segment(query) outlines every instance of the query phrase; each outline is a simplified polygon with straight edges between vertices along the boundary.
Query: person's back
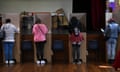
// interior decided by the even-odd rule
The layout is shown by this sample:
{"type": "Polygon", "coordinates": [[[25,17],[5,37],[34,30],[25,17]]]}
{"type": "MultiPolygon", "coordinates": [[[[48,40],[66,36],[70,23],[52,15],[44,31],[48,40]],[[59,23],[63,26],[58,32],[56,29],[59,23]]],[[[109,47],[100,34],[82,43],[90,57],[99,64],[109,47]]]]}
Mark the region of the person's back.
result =
{"type": "Polygon", "coordinates": [[[111,25],[110,23],[111,33],[110,37],[114,38],[118,38],[119,30],[119,25],[116,23],[112,23],[111,25]]]}
{"type": "Polygon", "coordinates": [[[48,31],[47,26],[46,25],[41,23],[42,24],[34,24],[33,29],[34,36],[34,40],[35,42],[40,41],[45,41],[46,39],[46,35],[48,31]]]}
{"type": "Polygon", "coordinates": [[[120,31],[119,23],[118,25],[114,20],[115,19],[110,19],[108,22],[108,24],[105,31],[107,37],[107,32],[109,31],[110,32],[109,37],[106,41],[107,55],[108,62],[111,63],[114,61],[116,52],[116,47],[117,43],[118,35],[120,31]]]}
{"type": "Polygon", "coordinates": [[[3,25],[3,28],[5,32],[5,37],[4,41],[14,41],[14,34],[19,31],[17,29],[13,24],[9,23],[6,23],[8,24],[3,25]]]}
{"type": "Polygon", "coordinates": [[[45,59],[44,58],[44,46],[46,42],[46,36],[48,32],[48,29],[46,25],[42,23],[41,24],[41,19],[37,19],[33,27],[32,32],[34,36],[34,40],[36,47],[36,53],[37,59],[36,63],[39,64],[44,64],[48,61],[45,59]]]}
{"type": "Polygon", "coordinates": [[[13,54],[13,50],[15,42],[14,36],[15,38],[15,33],[18,32],[17,28],[12,24],[10,19],[6,19],[6,23],[1,26],[1,30],[5,31],[5,39],[3,41],[3,47],[4,53],[5,57],[4,55],[5,59],[4,57],[5,61],[6,64],[11,63],[9,64],[15,63],[13,54]]]}

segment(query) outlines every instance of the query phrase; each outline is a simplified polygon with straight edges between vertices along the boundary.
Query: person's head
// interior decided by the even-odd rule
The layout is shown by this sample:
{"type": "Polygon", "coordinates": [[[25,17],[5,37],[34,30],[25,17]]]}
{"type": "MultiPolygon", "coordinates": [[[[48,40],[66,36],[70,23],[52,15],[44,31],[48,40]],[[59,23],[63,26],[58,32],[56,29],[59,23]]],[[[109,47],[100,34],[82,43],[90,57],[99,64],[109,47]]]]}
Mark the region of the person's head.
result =
{"type": "Polygon", "coordinates": [[[79,23],[78,22],[78,20],[74,15],[72,18],[71,16],[70,23],[75,24],[79,23]]]}
{"type": "Polygon", "coordinates": [[[112,23],[116,21],[112,18],[108,20],[108,23],[112,23]]]}
{"type": "Polygon", "coordinates": [[[38,18],[35,23],[36,24],[40,24],[41,22],[40,18],[39,20],[38,18]]]}
{"type": "Polygon", "coordinates": [[[5,23],[11,23],[11,19],[6,19],[5,23]]]}

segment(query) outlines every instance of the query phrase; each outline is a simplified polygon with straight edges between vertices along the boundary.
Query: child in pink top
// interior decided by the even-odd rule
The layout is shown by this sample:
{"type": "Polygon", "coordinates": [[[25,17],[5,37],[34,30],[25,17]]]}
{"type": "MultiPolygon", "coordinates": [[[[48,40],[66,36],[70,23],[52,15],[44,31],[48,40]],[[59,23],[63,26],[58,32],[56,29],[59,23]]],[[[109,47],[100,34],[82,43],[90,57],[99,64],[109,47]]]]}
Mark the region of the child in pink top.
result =
{"type": "Polygon", "coordinates": [[[37,54],[36,53],[37,57],[37,63],[41,63],[40,62],[39,60],[41,59],[45,59],[43,58],[44,56],[44,46],[46,42],[46,36],[48,32],[48,29],[46,25],[41,23],[41,20],[39,19],[37,19],[35,24],[34,24],[32,32],[34,35],[34,41],[36,46],[36,50],[37,54]]]}
{"type": "Polygon", "coordinates": [[[84,39],[83,35],[80,33],[80,30],[81,26],[80,28],[81,24],[80,22],[76,17],[72,16],[74,17],[71,17],[69,25],[70,39],[72,46],[72,57],[73,63],[81,64],[82,60],[81,58],[80,60],[80,48],[81,44],[84,39]]]}
{"type": "Polygon", "coordinates": [[[82,35],[77,27],[75,27],[74,30],[74,32],[70,34],[70,40],[72,44],[72,51],[73,59],[73,63],[76,63],[77,61],[78,64],[82,62],[79,61],[81,60],[80,57],[80,48],[81,44],[84,39],[83,35],[82,35]]]}

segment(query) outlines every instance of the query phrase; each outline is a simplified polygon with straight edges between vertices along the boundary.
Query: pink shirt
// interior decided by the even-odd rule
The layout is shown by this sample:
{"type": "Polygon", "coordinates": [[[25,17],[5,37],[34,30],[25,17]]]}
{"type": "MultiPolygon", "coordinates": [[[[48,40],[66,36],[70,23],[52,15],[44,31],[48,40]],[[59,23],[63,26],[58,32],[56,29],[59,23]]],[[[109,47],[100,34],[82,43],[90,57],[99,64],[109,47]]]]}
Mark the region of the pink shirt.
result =
{"type": "Polygon", "coordinates": [[[36,42],[45,41],[46,39],[46,34],[48,33],[48,29],[46,25],[44,24],[34,24],[32,32],[34,35],[34,42],[36,42]]]}

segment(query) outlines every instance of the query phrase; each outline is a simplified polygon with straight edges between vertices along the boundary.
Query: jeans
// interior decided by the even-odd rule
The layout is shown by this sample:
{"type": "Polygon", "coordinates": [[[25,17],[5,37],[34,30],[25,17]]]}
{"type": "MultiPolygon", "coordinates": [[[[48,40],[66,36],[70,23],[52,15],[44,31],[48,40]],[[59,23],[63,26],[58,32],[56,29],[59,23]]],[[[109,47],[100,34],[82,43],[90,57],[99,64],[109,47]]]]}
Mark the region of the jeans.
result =
{"type": "Polygon", "coordinates": [[[77,60],[75,59],[79,60],[80,58],[80,45],[78,44],[72,44],[72,53],[73,61],[77,60]]]}
{"type": "Polygon", "coordinates": [[[14,42],[3,42],[3,47],[4,53],[5,57],[4,55],[5,59],[6,60],[12,60],[13,58],[13,54],[14,42]]]}
{"type": "Polygon", "coordinates": [[[110,59],[114,60],[115,58],[116,51],[117,39],[115,38],[111,38],[106,42],[107,46],[106,44],[107,48],[107,53],[108,61],[110,59]]]}

